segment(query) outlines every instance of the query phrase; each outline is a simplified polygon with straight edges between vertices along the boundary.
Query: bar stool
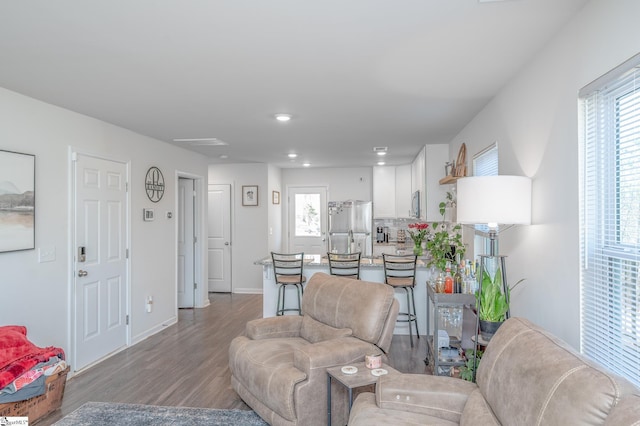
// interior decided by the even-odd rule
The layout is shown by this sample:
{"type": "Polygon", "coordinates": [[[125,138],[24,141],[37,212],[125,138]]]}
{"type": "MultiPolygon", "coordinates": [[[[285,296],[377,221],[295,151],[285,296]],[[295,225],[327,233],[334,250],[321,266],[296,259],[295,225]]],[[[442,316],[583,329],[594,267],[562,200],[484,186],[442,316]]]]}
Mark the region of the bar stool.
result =
{"type": "Polygon", "coordinates": [[[420,337],[417,322],[414,294],[415,279],[417,255],[407,255],[399,256],[397,255],[383,254],[383,259],[385,278],[385,283],[395,288],[401,288],[405,290],[407,297],[407,312],[399,312],[398,317],[404,316],[408,319],[398,319],[397,322],[408,322],[411,346],[413,348],[413,341],[411,323],[414,323],[416,333],[418,340],[420,337]]]}
{"type": "Polygon", "coordinates": [[[276,315],[280,316],[289,311],[297,311],[301,316],[301,300],[304,289],[302,284],[306,282],[306,278],[303,274],[304,258],[304,253],[284,254],[271,252],[276,285],[279,285],[278,292],[278,298],[276,315]],[[295,286],[297,290],[298,300],[298,308],[289,308],[285,309],[285,295],[287,286],[295,286]]]}
{"type": "Polygon", "coordinates": [[[351,253],[328,253],[327,254],[329,265],[329,270],[331,275],[356,279],[360,279],[360,266],[361,252],[351,253]]]}

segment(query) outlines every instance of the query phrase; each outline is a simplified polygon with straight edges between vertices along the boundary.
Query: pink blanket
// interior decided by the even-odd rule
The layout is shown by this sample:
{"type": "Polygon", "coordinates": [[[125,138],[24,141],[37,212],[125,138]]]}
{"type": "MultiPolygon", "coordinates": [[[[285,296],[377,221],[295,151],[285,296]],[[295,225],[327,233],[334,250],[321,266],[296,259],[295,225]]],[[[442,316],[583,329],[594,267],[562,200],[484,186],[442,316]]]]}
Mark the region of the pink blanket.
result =
{"type": "Polygon", "coordinates": [[[61,348],[51,347],[41,348],[36,346],[29,341],[26,336],[27,332],[26,327],[22,326],[2,326],[0,329],[0,390],[14,381],[14,380],[39,363],[49,360],[52,356],[57,356],[61,359],[65,358],[64,352],[61,348]]]}

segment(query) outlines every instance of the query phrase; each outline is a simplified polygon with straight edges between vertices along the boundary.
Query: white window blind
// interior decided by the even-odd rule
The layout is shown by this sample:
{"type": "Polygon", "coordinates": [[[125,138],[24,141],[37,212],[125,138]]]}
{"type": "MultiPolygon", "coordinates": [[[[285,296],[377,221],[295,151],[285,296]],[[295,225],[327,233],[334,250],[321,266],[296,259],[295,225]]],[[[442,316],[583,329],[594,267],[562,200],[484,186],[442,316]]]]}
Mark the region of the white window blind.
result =
{"type": "Polygon", "coordinates": [[[640,286],[638,276],[640,261],[640,80],[640,55],[580,91],[583,123],[581,166],[581,350],[587,356],[640,386],[640,286]]]}
{"type": "Polygon", "coordinates": [[[497,143],[495,143],[473,156],[473,172],[474,176],[487,176],[498,175],[498,152],[497,143]]]}
{"type": "MultiPolygon", "coordinates": [[[[494,143],[473,156],[473,176],[491,176],[498,175],[498,150],[497,143],[494,143]]],[[[489,229],[486,224],[482,225],[475,225],[476,234],[474,238],[474,253],[479,254],[487,254],[490,250],[490,241],[488,237],[489,229]]],[[[496,248],[498,249],[497,243],[496,241],[496,248]]]]}

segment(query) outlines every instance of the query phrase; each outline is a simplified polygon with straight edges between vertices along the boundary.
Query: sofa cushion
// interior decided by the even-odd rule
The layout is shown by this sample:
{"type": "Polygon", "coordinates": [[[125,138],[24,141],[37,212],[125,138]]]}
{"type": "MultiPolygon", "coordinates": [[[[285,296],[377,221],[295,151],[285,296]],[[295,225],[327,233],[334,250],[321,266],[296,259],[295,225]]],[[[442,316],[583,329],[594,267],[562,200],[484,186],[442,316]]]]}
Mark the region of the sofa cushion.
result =
{"type": "Polygon", "coordinates": [[[311,277],[305,290],[302,302],[302,309],[305,316],[310,315],[317,321],[338,329],[350,328],[354,336],[369,343],[378,344],[383,335],[383,330],[390,311],[395,299],[393,289],[385,284],[337,277],[322,273],[316,273],[311,277]],[[332,297],[326,297],[328,293],[332,297]]]}
{"type": "Polygon", "coordinates": [[[245,388],[265,405],[282,417],[290,421],[296,421],[296,416],[294,402],[294,390],[296,384],[306,379],[306,374],[293,366],[293,354],[295,349],[309,344],[306,340],[299,338],[281,338],[254,340],[241,336],[233,340],[230,349],[230,364],[233,375],[245,388]]]}
{"type": "Polygon", "coordinates": [[[277,338],[300,337],[300,330],[302,322],[302,317],[295,315],[286,315],[282,316],[252,320],[248,322],[245,327],[245,335],[252,340],[277,338]]]}
{"type": "Polygon", "coordinates": [[[310,314],[303,316],[300,332],[300,336],[311,343],[315,343],[326,340],[343,337],[347,337],[352,335],[352,330],[349,328],[344,328],[338,329],[322,323],[312,318],[310,314]]]}
{"type": "Polygon", "coordinates": [[[462,380],[451,381],[451,377],[435,376],[420,374],[403,374],[397,375],[383,376],[379,379],[376,394],[376,402],[380,408],[419,413],[457,423],[460,421],[460,417],[469,396],[477,388],[475,384],[462,380]]]}
{"type": "Polygon", "coordinates": [[[603,424],[607,416],[623,395],[634,388],[628,383],[594,365],[583,358],[565,343],[552,335],[522,318],[511,318],[501,326],[488,345],[478,369],[477,382],[482,393],[501,424],[537,424],[550,425],[573,424],[588,425],[603,424]]]}
{"type": "Polygon", "coordinates": [[[636,394],[629,395],[625,395],[612,411],[611,415],[606,418],[605,426],[640,426],[640,390],[638,390],[636,394]]]}
{"type": "Polygon", "coordinates": [[[466,404],[460,420],[460,426],[475,426],[479,425],[486,426],[500,426],[500,424],[493,413],[487,402],[482,395],[480,390],[476,389],[469,397],[466,404]]]}
{"type": "Polygon", "coordinates": [[[456,425],[459,423],[436,417],[430,416],[426,414],[408,411],[402,411],[390,409],[379,408],[376,403],[376,396],[372,393],[362,393],[357,398],[353,406],[349,419],[349,426],[386,426],[390,425],[397,426],[421,426],[425,425],[436,426],[449,426],[456,425]]]}

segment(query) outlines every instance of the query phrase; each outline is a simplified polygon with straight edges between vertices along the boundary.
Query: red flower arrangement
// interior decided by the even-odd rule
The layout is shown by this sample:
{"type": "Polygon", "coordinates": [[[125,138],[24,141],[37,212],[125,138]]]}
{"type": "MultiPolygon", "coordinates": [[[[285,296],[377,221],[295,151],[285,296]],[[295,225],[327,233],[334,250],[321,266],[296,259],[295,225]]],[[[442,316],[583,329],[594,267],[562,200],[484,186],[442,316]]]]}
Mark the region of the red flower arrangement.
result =
{"type": "Polygon", "coordinates": [[[414,243],[415,246],[420,246],[427,235],[429,225],[426,223],[413,223],[408,225],[409,230],[408,231],[409,234],[414,243]]]}

